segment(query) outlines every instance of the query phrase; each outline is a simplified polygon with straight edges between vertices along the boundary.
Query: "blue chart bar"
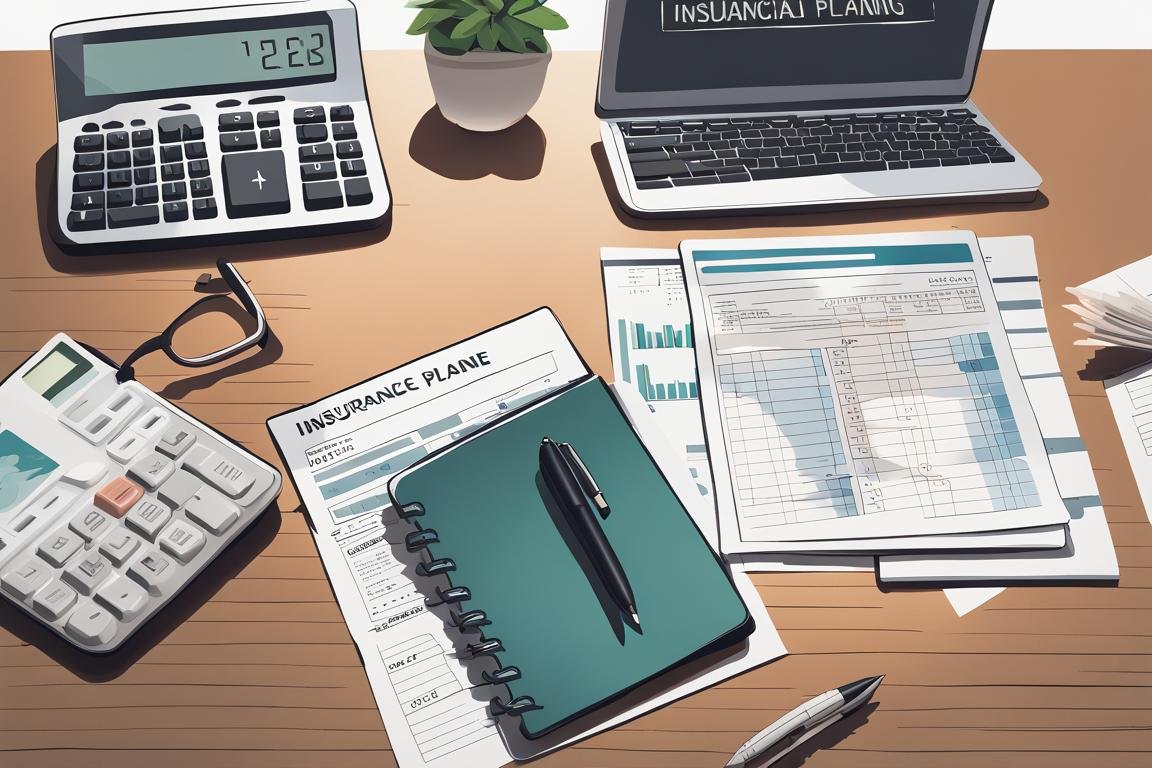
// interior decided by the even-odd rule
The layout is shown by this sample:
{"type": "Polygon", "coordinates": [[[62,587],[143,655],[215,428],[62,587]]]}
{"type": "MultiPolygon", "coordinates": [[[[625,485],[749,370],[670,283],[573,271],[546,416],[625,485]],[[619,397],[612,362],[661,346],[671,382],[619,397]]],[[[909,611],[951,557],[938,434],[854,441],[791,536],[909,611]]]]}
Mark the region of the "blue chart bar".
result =
{"type": "Polygon", "coordinates": [[[618,321],[618,342],[620,350],[621,366],[621,370],[623,373],[623,378],[625,382],[631,382],[631,369],[629,357],[629,348],[628,325],[626,320],[622,318],[618,321]]]}
{"type": "Polygon", "coordinates": [[[697,383],[680,381],[654,383],[651,379],[650,369],[646,364],[635,365],[637,387],[643,397],[648,401],[685,400],[698,399],[697,383]]]}
{"type": "MultiPolygon", "coordinates": [[[[692,347],[694,339],[691,322],[678,329],[670,324],[666,324],[658,331],[652,331],[643,323],[629,323],[631,348],[641,350],[679,348],[692,347]]],[[[624,345],[624,322],[622,318],[620,330],[620,342],[624,345]]]]}

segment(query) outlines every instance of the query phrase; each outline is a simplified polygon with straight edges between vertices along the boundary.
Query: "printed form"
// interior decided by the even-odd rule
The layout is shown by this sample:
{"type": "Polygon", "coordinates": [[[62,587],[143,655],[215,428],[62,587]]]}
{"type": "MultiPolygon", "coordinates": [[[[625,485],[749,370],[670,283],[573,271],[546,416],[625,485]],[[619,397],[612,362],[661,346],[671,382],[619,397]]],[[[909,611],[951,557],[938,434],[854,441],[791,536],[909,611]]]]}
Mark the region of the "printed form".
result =
{"type": "MultiPolygon", "coordinates": [[[[955,232],[859,237],[684,242],[681,249],[696,338],[701,400],[712,461],[725,552],[756,552],[769,542],[966,533],[1064,524],[1070,519],[1055,483],[1037,423],[1021,381],[975,235],[955,232]]],[[[654,383],[653,392],[668,395],[666,384],[654,383]]]]}

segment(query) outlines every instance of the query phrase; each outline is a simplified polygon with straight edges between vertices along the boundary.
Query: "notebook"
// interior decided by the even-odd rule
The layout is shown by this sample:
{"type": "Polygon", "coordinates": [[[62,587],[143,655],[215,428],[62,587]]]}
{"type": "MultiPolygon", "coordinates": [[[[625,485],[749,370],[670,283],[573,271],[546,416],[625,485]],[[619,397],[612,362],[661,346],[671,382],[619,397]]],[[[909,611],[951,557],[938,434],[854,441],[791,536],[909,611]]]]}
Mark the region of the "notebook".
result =
{"type": "Polygon", "coordinates": [[[446,590],[467,588],[467,600],[439,608],[450,623],[481,609],[489,624],[463,631],[468,655],[475,651],[484,681],[502,681],[490,705],[493,715],[518,714],[522,734],[530,740],[545,735],[679,665],[741,642],[755,627],[726,570],[679,501],[600,377],[587,377],[495,422],[469,437],[432,454],[391,480],[388,491],[395,506],[417,529],[407,537],[413,547],[424,546],[425,567],[448,560],[454,569],[445,575],[429,576],[425,591],[432,603],[461,594],[446,590]],[[612,508],[602,527],[629,579],[642,622],[639,630],[625,622],[592,571],[539,473],[538,448],[543,437],[574,444],[612,508]]]}

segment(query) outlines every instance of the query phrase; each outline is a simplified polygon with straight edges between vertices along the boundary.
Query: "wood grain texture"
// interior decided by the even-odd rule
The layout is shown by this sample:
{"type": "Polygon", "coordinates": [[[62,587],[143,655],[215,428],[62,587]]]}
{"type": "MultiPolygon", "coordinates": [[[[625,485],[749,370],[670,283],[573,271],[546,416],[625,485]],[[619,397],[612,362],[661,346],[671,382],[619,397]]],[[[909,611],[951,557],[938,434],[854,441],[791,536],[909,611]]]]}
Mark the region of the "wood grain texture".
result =
{"type": "MultiPolygon", "coordinates": [[[[120,257],[69,257],[54,249],[40,228],[55,140],[50,65],[46,52],[0,53],[0,80],[11,107],[0,148],[0,374],[8,374],[58,329],[120,358],[191,303],[193,278],[225,253],[235,258],[268,312],[277,340],[259,362],[191,377],[158,356],[138,366],[141,380],[274,462],[264,419],[540,305],[551,305],[596,371],[611,375],[597,250],[603,245],[672,247],[688,236],[830,234],[963,228],[984,236],[1032,234],[1036,241],[1052,336],[1095,469],[1122,569],[1118,588],[1014,588],[961,620],[937,590],[880,589],[871,574],[764,574],[753,577],[791,653],[786,658],[537,762],[548,768],[692,768],[720,765],[750,734],[803,699],[849,679],[887,672],[875,709],[856,716],[787,764],[828,768],[899,768],[989,766],[1126,768],[1152,764],[1152,534],[1100,383],[1077,377],[1087,360],[1063,311],[1064,289],[1152,251],[1152,154],[1143,149],[1152,119],[1152,53],[992,52],[985,56],[975,100],[1045,177],[1043,200],[1031,206],[950,206],[710,221],[644,222],[616,213],[604,190],[593,105],[595,54],[558,53],[532,120],[498,138],[464,134],[438,119],[419,53],[368,53],[367,78],[396,205],[391,232],[120,257]],[[1091,138],[1086,152],[1057,129],[1055,114],[1080,123],[1091,138]]],[[[290,486],[262,522],[157,620],[119,659],[94,660],[72,652],[6,605],[0,605],[0,766],[16,768],[73,765],[381,768],[395,764],[371,692],[290,486]]]]}

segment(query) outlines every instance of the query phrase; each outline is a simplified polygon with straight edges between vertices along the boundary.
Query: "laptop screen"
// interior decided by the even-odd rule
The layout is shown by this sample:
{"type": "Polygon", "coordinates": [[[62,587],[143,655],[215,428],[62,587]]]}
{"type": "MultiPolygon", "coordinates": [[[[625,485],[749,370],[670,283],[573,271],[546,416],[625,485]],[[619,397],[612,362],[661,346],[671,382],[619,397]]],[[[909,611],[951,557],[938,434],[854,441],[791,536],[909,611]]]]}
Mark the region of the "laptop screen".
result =
{"type": "Polygon", "coordinates": [[[845,106],[962,100],[970,90],[992,0],[609,0],[600,86],[600,106],[608,110],[759,106],[845,106]]]}

